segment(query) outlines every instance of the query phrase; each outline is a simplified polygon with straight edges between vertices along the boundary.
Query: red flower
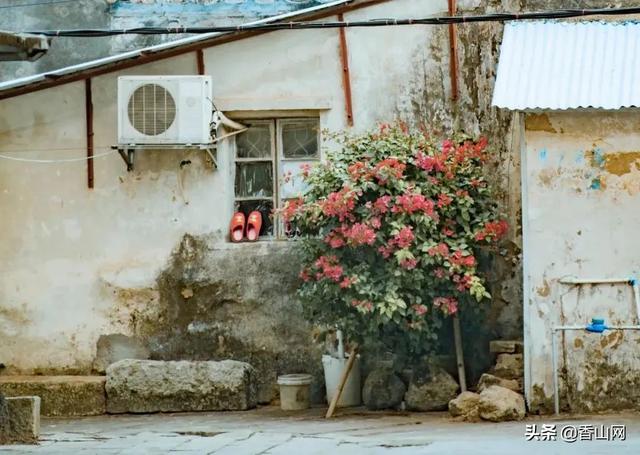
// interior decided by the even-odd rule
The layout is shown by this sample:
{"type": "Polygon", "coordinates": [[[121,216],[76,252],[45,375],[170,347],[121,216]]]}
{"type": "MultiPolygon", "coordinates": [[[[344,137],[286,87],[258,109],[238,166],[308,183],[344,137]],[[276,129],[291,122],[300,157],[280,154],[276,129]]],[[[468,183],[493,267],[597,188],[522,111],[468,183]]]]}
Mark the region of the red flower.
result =
{"type": "Polygon", "coordinates": [[[449,253],[449,249],[448,245],[444,243],[440,243],[440,244],[430,248],[427,252],[429,256],[434,256],[438,255],[443,257],[447,257],[449,253]]]}
{"type": "Polygon", "coordinates": [[[390,200],[391,202],[391,196],[387,195],[386,195],[377,199],[374,203],[374,209],[377,213],[384,214],[388,211],[390,200]]]}
{"type": "Polygon", "coordinates": [[[463,251],[457,250],[450,257],[450,261],[455,265],[469,267],[473,267],[476,263],[475,259],[473,255],[463,255],[463,251]]]}
{"type": "Polygon", "coordinates": [[[325,215],[331,217],[337,217],[339,221],[343,221],[348,218],[353,218],[351,213],[355,207],[355,193],[351,191],[347,188],[343,188],[341,191],[330,193],[322,203],[322,210],[325,215]]]}
{"type": "Polygon", "coordinates": [[[344,277],[340,283],[339,286],[344,289],[350,287],[355,281],[355,279],[347,277],[344,277]]]}
{"type": "Polygon", "coordinates": [[[373,308],[373,303],[367,300],[358,300],[354,299],[350,302],[352,306],[363,310],[366,312],[370,312],[373,308]]]}
{"type": "Polygon", "coordinates": [[[380,252],[384,258],[388,258],[392,253],[393,252],[393,248],[390,246],[381,246],[378,248],[378,252],[380,252]]]}
{"type": "Polygon", "coordinates": [[[450,297],[436,297],[433,301],[433,305],[441,310],[447,314],[456,314],[457,310],[458,301],[454,298],[450,297]]]}
{"type": "Polygon", "coordinates": [[[361,223],[356,223],[350,227],[345,227],[341,228],[341,232],[347,240],[350,245],[356,246],[366,244],[370,245],[374,243],[376,238],[375,230],[365,224],[361,223]]]}
{"type": "Polygon", "coordinates": [[[303,205],[303,201],[301,197],[297,199],[294,199],[286,201],[285,205],[281,212],[284,220],[286,222],[290,221],[299,211],[303,205]]]}
{"type": "Polygon", "coordinates": [[[332,281],[339,282],[342,276],[343,272],[343,268],[338,264],[338,260],[336,256],[326,256],[322,255],[316,260],[315,265],[321,271],[316,274],[316,277],[319,279],[325,277],[332,280],[332,281]]]}
{"type": "Polygon", "coordinates": [[[392,243],[396,245],[400,248],[405,248],[409,247],[412,243],[415,237],[412,231],[412,227],[406,226],[401,229],[397,235],[393,237],[392,243]]]}
{"type": "Polygon", "coordinates": [[[325,242],[329,244],[331,248],[336,249],[340,248],[346,244],[346,243],[343,237],[338,232],[334,231],[332,231],[324,238],[325,242]]]}
{"type": "Polygon", "coordinates": [[[418,260],[414,258],[407,258],[400,261],[400,266],[408,270],[412,270],[413,269],[417,266],[418,260]]]}
{"type": "Polygon", "coordinates": [[[440,208],[447,206],[451,204],[453,200],[450,196],[445,193],[442,193],[438,195],[438,199],[437,206],[440,208]]]}
{"type": "Polygon", "coordinates": [[[396,158],[388,158],[379,162],[374,168],[373,173],[378,181],[379,184],[384,185],[390,178],[397,179],[402,179],[406,165],[402,163],[396,158]]]}
{"type": "Polygon", "coordinates": [[[444,169],[444,164],[443,160],[439,157],[435,157],[430,155],[425,154],[422,152],[417,152],[415,162],[416,166],[428,172],[434,171],[437,172],[442,172],[444,169]]]}
{"type": "Polygon", "coordinates": [[[307,163],[304,163],[300,165],[301,173],[304,178],[306,178],[309,176],[311,169],[311,165],[307,163]]]}
{"type": "Polygon", "coordinates": [[[432,200],[425,198],[424,195],[416,193],[407,193],[396,197],[396,205],[392,208],[392,212],[397,213],[401,212],[410,214],[418,211],[422,211],[429,216],[433,216],[435,204],[432,200]]]}
{"type": "Polygon", "coordinates": [[[373,217],[369,220],[369,223],[373,229],[379,229],[381,226],[381,221],[379,217],[373,217]]]}
{"type": "Polygon", "coordinates": [[[412,308],[417,315],[420,316],[425,315],[423,314],[427,313],[428,309],[425,305],[419,304],[415,304],[417,305],[413,305],[412,308]]]}
{"type": "Polygon", "coordinates": [[[304,282],[308,282],[311,278],[306,269],[303,269],[299,274],[299,278],[303,280],[304,282]]]}
{"type": "Polygon", "coordinates": [[[492,240],[497,240],[506,234],[508,229],[508,225],[506,221],[503,220],[495,222],[487,222],[483,228],[483,229],[476,233],[475,239],[480,241],[485,239],[492,240]]]}

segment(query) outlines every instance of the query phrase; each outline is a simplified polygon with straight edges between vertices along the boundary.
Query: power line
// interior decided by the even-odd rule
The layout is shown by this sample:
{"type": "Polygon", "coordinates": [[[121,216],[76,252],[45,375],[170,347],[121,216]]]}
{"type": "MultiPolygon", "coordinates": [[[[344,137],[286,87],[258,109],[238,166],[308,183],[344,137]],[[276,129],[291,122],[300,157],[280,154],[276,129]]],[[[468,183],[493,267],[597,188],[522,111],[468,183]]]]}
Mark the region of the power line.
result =
{"type": "Polygon", "coordinates": [[[10,156],[6,155],[0,154],[0,159],[4,159],[14,161],[33,163],[57,163],[78,162],[90,160],[103,157],[117,152],[117,150],[111,150],[111,151],[91,156],[63,159],[35,159],[15,157],[10,156]]]}
{"type": "Polygon", "coordinates": [[[16,4],[0,6],[0,9],[18,8],[25,7],[39,6],[44,5],[48,5],[73,2],[78,0],[51,0],[53,1],[45,2],[35,2],[19,4],[16,4]]]}
{"type": "Polygon", "coordinates": [[[414,25],[438,25],[514,21],[538,19],[557,19],[596,16],[614,16],[636,14],[640,14],[640,7],[627,7],[623,8],[585,9],[567,9],[539,12],[517,13],[497,13],[482,15],[443,16],[413,19],[375,19],[363,21],[305,22],[299,21],[251,24],[231,26],[197,27],[142,27],[127,29],[79,29],[32,31],[26,32],[54,37],[98,37],[134,34],[146,35],[169,34],[203,34],[221,32],[259,31],[282,30],[322,29],[331,28],[399,26],[414,25]]]}

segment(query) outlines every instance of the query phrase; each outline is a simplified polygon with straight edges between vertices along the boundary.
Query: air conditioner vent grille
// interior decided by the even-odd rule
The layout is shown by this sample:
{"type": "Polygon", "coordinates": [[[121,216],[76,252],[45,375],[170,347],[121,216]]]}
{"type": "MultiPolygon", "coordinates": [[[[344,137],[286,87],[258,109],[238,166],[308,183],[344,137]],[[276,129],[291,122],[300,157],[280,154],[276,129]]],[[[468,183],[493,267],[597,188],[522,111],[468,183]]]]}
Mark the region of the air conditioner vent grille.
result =
{"type": "Polygon", "coordinates": [[[140,86],[136,89],[131,96],[128,103],[128,115],[131,125],[138,131],[143,134],[150,136],[156,136],[166,131],[171,126],[175,119],[176,115],[176,105],[173,97],[165,88],[158,84],[151,83],[140,86]]]}

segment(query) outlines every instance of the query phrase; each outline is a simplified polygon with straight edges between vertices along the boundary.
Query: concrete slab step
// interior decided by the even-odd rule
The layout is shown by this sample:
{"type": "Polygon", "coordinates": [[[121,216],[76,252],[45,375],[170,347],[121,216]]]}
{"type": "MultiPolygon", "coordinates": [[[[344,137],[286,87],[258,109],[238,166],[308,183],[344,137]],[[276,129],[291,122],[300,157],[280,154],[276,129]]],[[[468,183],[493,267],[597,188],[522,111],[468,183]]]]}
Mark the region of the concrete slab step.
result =
{"type": "Polygon", "coordinates": [[[54,376],[2,375],[0,379],[0,390],[6,397],[29,396],[39,396],[41,400],[41,415],[49,417],[60,417],[87,416],[104,414],[106,410],[105,376],[54,376]]]}

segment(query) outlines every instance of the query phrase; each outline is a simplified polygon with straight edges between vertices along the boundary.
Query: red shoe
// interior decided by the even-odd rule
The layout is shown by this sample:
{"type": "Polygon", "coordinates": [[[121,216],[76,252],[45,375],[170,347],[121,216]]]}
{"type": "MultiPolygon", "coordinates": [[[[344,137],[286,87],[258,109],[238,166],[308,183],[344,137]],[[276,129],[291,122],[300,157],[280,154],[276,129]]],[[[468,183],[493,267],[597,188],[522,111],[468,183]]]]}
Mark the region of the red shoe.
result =
{"type": "Polygon", "coordinates": [[[230,238],[232,242],[239,242],[243,240],[245,223],[245,215],[241,212],[236,212],[232,218],[230,225],[230,238]]]}
{"type": "Polygon", "coordinates": [[[258,238],[260,233],[262,222],[262,214],[258,211],[254,211],[249,214],[247,221],[246,233],[248,241],[256,241],[258,238]]]}

